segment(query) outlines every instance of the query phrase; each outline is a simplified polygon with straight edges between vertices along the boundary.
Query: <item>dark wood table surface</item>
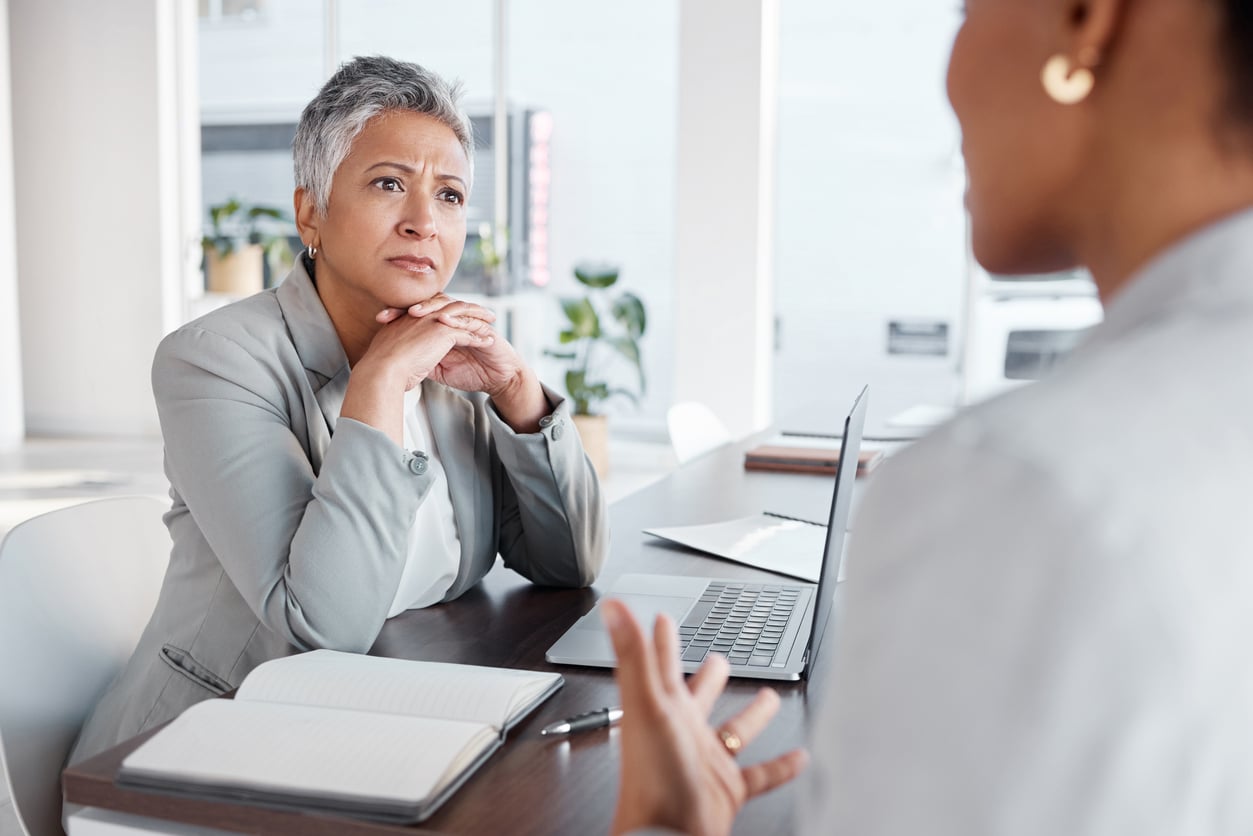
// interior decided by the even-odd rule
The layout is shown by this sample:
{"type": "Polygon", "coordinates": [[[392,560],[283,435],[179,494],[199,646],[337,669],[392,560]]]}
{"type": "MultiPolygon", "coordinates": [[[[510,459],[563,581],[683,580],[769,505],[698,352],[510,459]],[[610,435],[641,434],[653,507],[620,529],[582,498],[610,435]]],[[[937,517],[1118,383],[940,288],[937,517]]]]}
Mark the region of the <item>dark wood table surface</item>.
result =
{"type": "MultiPolygon", "coordinates": [[[[607,833],[615,804],[619,754],[618,731],[606,729],[555,739],[540,737],[539,729],[558,719],[619,702],[612,671],[547,664],[544,651],[608,589],[617,575],[633,570],[778,581],[778,576],[684,550],[642,534],[645,527],[713,522],[767,510],[825,522],[833,483],[831,477],[750,472],[742,470],[744,443],[729,446],[689,463],[657,483],[611,506],[612,550],[603,575],[590,590],[558,590],[536,587],[499,565],[477,587],[453,603],[405,613],[388,621],[372,653],[391,657],[558,671],[565,677],[565,687],[510,733],[508,741],[438,812],[420,826],[406,828],[338,817],[268,810],[242,805],[171,797],[117,788],[113,781],[122,759],[153,732],[142,735],[66,770],[62,779],[68,803],[249,833],[366,834],[390,832],[480,834],[586,834],[607,833]]],[[[831,654],[825,652],[810,683],[777,683],[782,708],[772,725],[740,755],[747,762],[771,757],[803,744],[831,654]]],[[[749,803],[737,821],[736,834],[790,833],[798,792],[795,783],[749,803]]],[[[748,702],[762,683],[734,679],[715,709],[715,719],[728,717],[748,702]]]]}

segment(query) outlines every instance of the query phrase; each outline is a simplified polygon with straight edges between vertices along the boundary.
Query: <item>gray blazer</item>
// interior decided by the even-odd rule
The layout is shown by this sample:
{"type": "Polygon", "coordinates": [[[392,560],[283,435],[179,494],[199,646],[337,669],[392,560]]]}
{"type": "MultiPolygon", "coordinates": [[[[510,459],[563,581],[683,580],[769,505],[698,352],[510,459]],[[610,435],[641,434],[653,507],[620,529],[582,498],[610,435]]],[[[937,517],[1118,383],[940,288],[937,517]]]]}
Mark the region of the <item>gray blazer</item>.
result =
{"type": "MultiPolygon", "coordinates": [[[[406,451],[373,427],[339,415],[349,376],[347,358],[309,275],[299,262],[281,286],[206,315],[167,336],[157,350],[152,373],[173,503],[165,519],[174,543],[157,607],[131,659],[92,712],[68,761],[75,762],[173,717],[191,704],[233,688],[262,661],[317,647],[364,652],[374,643],[384,623],[407,559],[409,527],[433,480],[419,451],[406,451]]],[[[572,587],[590,585],[603,565],[608,541],[605,504],[564,400],[545,390],[555,409],[536,434],[516,435],[480,393],[463,393],[426,380],[422,393],[447,479],[462,547],[459,572],[444,600],[455,599],[480,580],[502,554],[505,564],[537,584],[572,587]]]]}

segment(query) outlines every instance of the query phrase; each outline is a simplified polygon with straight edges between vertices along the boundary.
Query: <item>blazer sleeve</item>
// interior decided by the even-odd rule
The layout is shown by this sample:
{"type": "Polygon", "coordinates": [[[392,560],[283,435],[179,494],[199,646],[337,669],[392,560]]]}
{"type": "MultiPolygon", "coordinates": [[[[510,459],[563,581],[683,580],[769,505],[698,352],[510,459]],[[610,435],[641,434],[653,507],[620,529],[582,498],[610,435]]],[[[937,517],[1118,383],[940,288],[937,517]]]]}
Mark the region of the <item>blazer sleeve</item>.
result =
{"type": "MultiPolygon", "coordinates": [[[[381,630],[405,564],[408,532],[418,506],[429,490],[432,476],[409,469],[410,455],[379,430],[350,419],[339,419],[318,473],[293,425],[293,408],[287,400],[301,397],[300,389],[281,378],[292,373],[267,357],[259,358],[228,337],[196,327],[185,327],[165,338],[157,352],[151,377],[164,439],[167,474],[214,555],[262,623],[297,647],[366,652],[381,630]]],[[[310,398],[303,409],[318,409],[310,398]]]]}
{"type": "Polygon", "coordinates": [[[505,565],[537,584],[566,587],[587,587],[597,578],[606,558],[609,536],[606,505],[595,473],[587,457],[571,417],[570,403],[545,386],[544,393],[557,408],[542,420],[539,433],[516,434],[488,403],[487,408],[495,454],[503,471],[496,493],[499,549],[505,565]]]}

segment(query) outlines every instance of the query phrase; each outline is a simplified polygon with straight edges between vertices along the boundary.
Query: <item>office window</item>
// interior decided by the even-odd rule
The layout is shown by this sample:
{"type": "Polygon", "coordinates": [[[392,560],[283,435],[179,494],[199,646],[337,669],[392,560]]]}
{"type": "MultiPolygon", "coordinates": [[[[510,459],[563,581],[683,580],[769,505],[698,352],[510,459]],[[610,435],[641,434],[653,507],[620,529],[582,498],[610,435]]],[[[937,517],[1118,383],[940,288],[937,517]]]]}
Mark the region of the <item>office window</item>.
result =
{"type": "MultiPolygon", "coordinates": [[[[508,269],[491,276],[484,268],[479,234],[493,235],[495,179],[495,1],[448,3],[437,0],[356,0],[339,4],[331,27],[336,62],[358,55],[382,54],[419,63],[462,83],[476,134],[475,184],[469,201],[467,250],[450,290],[462,294],[547,294],[552,300],[527,306],[528,316],[546,320],[529,323],[531,357],[546,378],[559,384],[564,373],[539,353],[545,344],[555,344],[561,316],[556,297],[576,290],[572,267],[582,260],[610,261],[621,269],[620,287],[637,292],[648,307],[649,327],[643,348],[648,390],[638,409],[623,398],[607,403],[622,427],[637,422],[660,427],[671,396],[674,195],[678,14],[675,0],[645,0],[630,4],[589,4],[571,0],[515,0],[507,5],[506,84],[509,174],[507,217],[508,269]]],[[[206,209],[233,196],[290,209],[292,188],[290,145],[300,111],[327,77],[324,6],[304,0],[258,0],[254,26],[218,26],[202,13],[201,52],[203,199],[206,209]]],[[[632,386],[632,371],[610,359],[611,374],[618,385],[632,386]]]]}
{"type": "Polygon", "coordinates": [[[821,0],[787,0],[781,10],[778,197],[776,267],[778,332],[775,372],[775,416],[778,421],[812,406],[816,390],[828,390],[837,402],[850,398],[860,383],[872,383],[872,413],[881,418],[919,402],[952,404],[956,395],[964,290],[968,268],[966,220],[962,200],[965,182],[958,127],[946,100],[944,81],[948,51],[961,18],[956,5],[922,0],[866,4],[828,3],[821,0]]]}

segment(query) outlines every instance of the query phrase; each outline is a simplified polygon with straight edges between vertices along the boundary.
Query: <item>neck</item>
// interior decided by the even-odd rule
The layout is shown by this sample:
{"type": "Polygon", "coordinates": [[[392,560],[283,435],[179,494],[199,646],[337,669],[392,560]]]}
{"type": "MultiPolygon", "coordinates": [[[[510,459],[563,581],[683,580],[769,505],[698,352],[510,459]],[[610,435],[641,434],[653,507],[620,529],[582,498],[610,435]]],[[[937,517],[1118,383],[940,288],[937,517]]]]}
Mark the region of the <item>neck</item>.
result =
{"type": "Polygon", "coordinates": [[[1149,261],[1178,241],[1228,215],[1253,206],[1253,158],[1243,151],[1221,153],[1205,142],[1173,142],[1138,148],[1134,143],[1121,143],[1122,154],[1103,163],[1110,177],[1102,177],[1086,197],[1082,228],[1085,232],[1078,246],[1078,256],[1091,272],[1103,302],[1108,304],[1149,261]]]}
{"type": "Polygon", "coordinates": [[[1117,56],[1102,69],[1100,80],[1106,99],[1093,129],[1090,163],[1070,190],[1074,197],[1074,253],[1092,272],[1103,302],[1108,303],[1157,255],[1197,230],[1253,204],[1253,130],[1231,125],[1226,72],[1213,57],[1224,22],[1215,4],[1183,4],[1161,0],[1145,0],[1126,19],[1117,56]]]}
{"type": "Polygon", "coordinates": [[[337,281],[332,271],[324,261],[317,264],[317,292],[332,322],[351,367],[356,365],[369,347],[375,335],[382,326],[373,318],[384,306],[368,298],[363,298],[346,290],[344,283],[337,281]]]}

